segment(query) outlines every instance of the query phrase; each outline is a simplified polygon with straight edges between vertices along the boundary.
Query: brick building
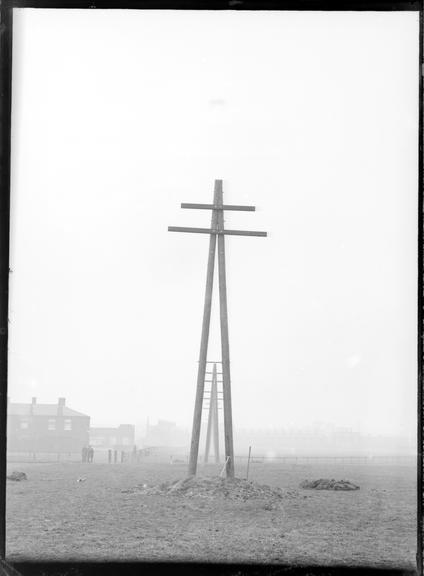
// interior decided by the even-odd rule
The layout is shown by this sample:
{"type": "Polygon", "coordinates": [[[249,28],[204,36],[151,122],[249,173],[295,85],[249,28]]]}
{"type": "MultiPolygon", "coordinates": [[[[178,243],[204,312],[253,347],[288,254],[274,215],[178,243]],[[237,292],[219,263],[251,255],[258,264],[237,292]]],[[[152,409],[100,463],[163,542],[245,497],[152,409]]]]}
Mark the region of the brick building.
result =
{"type": "Polygon", "coordinates": [[[54,453],[58,454],[65,453],[80,453],[83,447],[89,444],[89,433],[90,417],[66,406],[65,398],[59,398],[57,404],[37,404],[37,399],[33,397],[31,403],[13,403],[8,401],[7,428],[8,452],[45,453],[54,453]]]}

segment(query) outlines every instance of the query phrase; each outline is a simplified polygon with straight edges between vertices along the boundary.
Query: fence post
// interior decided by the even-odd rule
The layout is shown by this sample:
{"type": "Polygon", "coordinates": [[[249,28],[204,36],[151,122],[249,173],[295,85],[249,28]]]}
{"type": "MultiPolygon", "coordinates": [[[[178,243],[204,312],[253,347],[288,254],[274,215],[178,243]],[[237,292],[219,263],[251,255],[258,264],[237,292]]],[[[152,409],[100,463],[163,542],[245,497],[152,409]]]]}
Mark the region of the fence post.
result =
{"type": "Polygon", "coordinates": [[[221,477],[223,477],[227,467],[227,465],[230,459],[230,456],[227,456],[226,460],[220,474],[221,477]]]}
{"type": "Polygon", "coordinates": [[[108,463],[111,464],[112,462],[112,451],[110,448],[108,451],[108,463]]]}
{"type": "Polygon", "coordinates": [[[117,461],[118,451],[116,450],[114,450],[114,462],[116,465],[117,461]]]}
{"type": "Polygon", "coordinates": [[[251,453],[251,446],[249,446],[248,459],[247,465],[246,480],[248,479],[250,463],[251,453]]]}

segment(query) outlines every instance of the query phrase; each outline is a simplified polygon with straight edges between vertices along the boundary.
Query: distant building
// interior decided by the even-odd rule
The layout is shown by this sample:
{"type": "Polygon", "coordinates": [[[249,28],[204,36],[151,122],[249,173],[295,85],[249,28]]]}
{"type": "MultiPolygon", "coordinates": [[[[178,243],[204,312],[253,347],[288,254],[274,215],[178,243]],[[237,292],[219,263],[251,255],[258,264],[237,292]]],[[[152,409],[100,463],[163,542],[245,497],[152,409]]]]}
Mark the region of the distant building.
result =
{"type": "Polygon", "coordinates": [[[110,449],[125,450],[132,449],[135,444],[135,425],[122,424],[115,428],[100,428],[96,427],[90,428],[89,433],[90,443],[94,448],[103,449],[110,449]]]}
{"type": "Polygon", "coordinates": [[[65,398],[59,398],[57,404],[44,404],[37,403],[37,399],[33,397],[31,403],[13,403],[8,401],[7,424],[8,452],[47,453],[80,453],[83,446],[89,443],[89,431],[90,417],[67,407],[65,398]]]}
{"type": "Polygon", "coordinates": [[[152,447],[173,447],[186,446],[189,441],[189,436],[186,430],[177,427],[175,422],[160,419],[156,425],[149,425],[146,432],[146,436],[144,440],[144,445],[152,447]]]}

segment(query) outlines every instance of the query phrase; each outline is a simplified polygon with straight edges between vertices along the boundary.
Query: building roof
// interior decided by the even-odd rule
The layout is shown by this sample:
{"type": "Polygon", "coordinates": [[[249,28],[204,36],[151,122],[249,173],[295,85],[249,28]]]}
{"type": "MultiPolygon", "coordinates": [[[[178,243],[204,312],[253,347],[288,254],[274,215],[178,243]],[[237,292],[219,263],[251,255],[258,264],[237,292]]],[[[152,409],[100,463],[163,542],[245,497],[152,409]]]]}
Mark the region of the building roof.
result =
{"type": "MultiPolygon", "coordinates": [[[[58,415],[58,404],[43,404],[35,403],[37,404],[23,403],[8,403],[8,415],[25,416],[31,416],[31,414],[37,416],[51,416],[53,417],[58,415]]],[[[69,408],[66,406],[61,406],[63,416],[67,417],[88,417],[88,415],[82,413],[69,408]]]]}

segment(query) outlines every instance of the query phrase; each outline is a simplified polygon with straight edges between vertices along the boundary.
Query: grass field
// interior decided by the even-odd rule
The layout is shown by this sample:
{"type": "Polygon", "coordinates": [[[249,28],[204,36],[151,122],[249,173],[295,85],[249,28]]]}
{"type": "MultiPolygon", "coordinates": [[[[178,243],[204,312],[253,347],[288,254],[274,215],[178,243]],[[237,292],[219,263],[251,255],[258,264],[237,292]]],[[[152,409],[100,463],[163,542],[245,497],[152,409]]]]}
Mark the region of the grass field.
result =
{"type": "MultiPolygon", "coordinates": [[[[144,461],[140,464],[14,463],[9,470],[25,471],[28,481],[7,483],[7,557],[9,561],[36,560],[165,560],[282,563],[320,565],[364,565],[413,569],[415,565],[416,541],[416,472],[413,466],[341,465],[295,465],[276,463],[251,464],[249,480],[283,488],[284,494],[279,509],[270,509],[255,501],[237,502],[224,500],[208,500],[197,497],[185,498],[142,494],[128,490],[141,483],[153,484],[185,477],[186,465],[144,461]],[[349,492],[304,490],[298,487],[301,480],[321,477],[349,480],[360,485],[360,490],[349,492]],[[87,478],[84,482],[76,482],[79,477],[87,478]]],[[[219,468],[211,465],[200,467],[199,474],[217,475],[219,468]]],[[[244,466],[235,472],[242,476],[246,473],[244,466]]]]}

